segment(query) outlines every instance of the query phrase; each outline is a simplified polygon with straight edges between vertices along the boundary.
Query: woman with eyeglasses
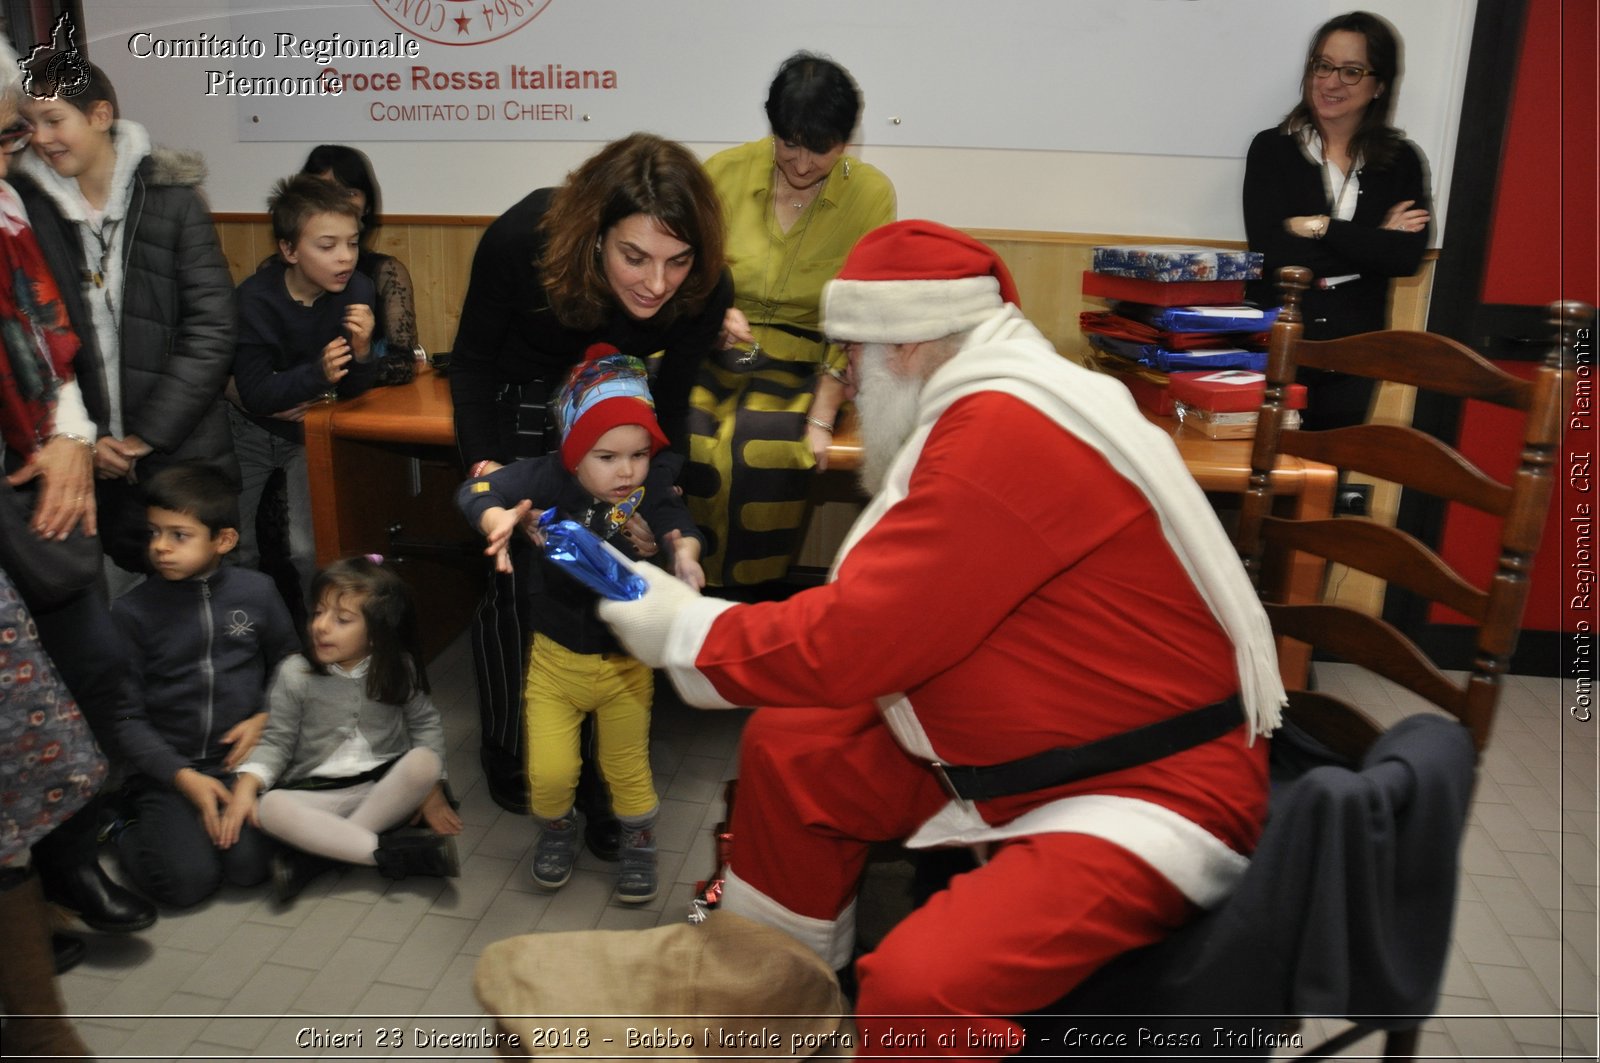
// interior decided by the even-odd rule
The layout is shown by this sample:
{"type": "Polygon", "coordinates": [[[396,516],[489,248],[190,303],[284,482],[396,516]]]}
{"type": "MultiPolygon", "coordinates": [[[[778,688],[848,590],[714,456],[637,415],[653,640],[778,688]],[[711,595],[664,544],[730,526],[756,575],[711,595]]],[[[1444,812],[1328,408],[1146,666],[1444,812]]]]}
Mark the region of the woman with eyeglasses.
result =
{"type": "MultiPolygon", "coordinates": [[[[1308,267],[1316,278],[1303,300],[1304,334],[1308,339],[1329,339],[1385,328],[1391,279],[1416,273],[1429,242],[1431,200],[1426,162],[1419,149],[1390,124],[1400,66],[1400,42],[1391,25],[1373,14],[1357,11],[1333,18],[1316,31],[1307,55],[1299,102],[1280,125],[1257,134],[1249,150],[1242,196],[1249,248],[1265,253],[1263,277],[1249,286],[1250,298],[1260,306],[1279,306],[1276,271],[1287,264],[1308,267]]],[[[1310,430],[1339,427],[1366,421],[1373,390],[1372,381],[1339,373],[1301,370],[1310,396],[1302,425],[1310,430]]]]}

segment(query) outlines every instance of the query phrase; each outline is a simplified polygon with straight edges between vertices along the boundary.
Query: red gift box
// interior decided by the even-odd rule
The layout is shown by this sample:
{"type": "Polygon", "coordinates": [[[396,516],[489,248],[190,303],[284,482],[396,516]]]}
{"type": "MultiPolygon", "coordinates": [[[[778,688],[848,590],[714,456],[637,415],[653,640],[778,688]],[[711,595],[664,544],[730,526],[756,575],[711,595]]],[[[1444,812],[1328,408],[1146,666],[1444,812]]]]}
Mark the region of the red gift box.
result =
{"type": "Polygon", "coordinates": [[[1084,271],[1081,292],[1087,296],[1136,302],[1165,307],[1191,305],[1227,305],[1241,303],[1244,298],[1245,281],[1182,281],[1164,282],[1102,274],[1084,271]]]}
{"type": "MultiPolygon", "coordinates": [[[[1263,374],[1245,370],[1229,369],[1225,370],[1172,373],[1169,388],[1173,400],[1206,411],[1218,413],[1245,412],[1258,410],[1264,398],[1265,378],[1263,374]]],[[[1290,385],[1285,402],[1289,409],[1303,409],[1306,404],[1306,387],[1298,383],[1290,385]]]]}

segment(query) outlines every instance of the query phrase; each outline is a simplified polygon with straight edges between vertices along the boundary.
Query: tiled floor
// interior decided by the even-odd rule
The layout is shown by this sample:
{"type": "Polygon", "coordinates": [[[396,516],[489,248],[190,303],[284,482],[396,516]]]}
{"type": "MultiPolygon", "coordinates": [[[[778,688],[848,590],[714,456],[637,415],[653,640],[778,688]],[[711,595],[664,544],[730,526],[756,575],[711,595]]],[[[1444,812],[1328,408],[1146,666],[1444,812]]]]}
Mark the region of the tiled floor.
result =
{"type": "MultiPolygon", "coordinates": [[[[664,707],[655,715],[652,756],[663,803],[659,834],[664,889],[655,902],[638,908],[616,903],[607,866],[586,855],[569,885],[554,895],[538,891],[527,878],[533,832],[527,820],[500,811],[478,783],[476,712],[466,643],[459,641],[431,669],[452,750],[451,771],[463,797],[462,877],[390,883],[368,870],[323,877],[288,909],[276,907],[263,889],[229,889],[199,909],[165,916],[146,934],[123,938],[91,935],[89,959],[61,980],[83,1038],[104,1059],[488,1058],[486,1050],[411,1048],[416,1026],[463,1034],[485,1023],[471,989],[474,962],[487,943],[519,933],[586,928],[644,928],[684,918],[693,884],[711,868],[711,829],[722,813],[720,781],[729,774],[743,714],[664,707]],[[294,1039],[305,1029],[364,1032],[362,1048],[300,1049],[294,1039]],[[408,1047],[397,1052],[375,1042],[388,1027],[402,1028],[408,1047]]],[[[1572,720],[1557,680],[1514,677],[1507,681],[1493,742],[1486,756],[1463,860],[1455,939],[1438,1016],[1425,1026],[1424,1059],[1596,1059],[1597,724],[1572,720]]],[[[1325,688],[1359,681],[1348,668],[1318,666],[1325,688]]],[[[1399,714],[1410,707],[1375,686],[1366,702],[1399,714]]],[[[1350,1052],[1357,1059],[1374,1051],[1366,1042],[1350,1052]]]]}

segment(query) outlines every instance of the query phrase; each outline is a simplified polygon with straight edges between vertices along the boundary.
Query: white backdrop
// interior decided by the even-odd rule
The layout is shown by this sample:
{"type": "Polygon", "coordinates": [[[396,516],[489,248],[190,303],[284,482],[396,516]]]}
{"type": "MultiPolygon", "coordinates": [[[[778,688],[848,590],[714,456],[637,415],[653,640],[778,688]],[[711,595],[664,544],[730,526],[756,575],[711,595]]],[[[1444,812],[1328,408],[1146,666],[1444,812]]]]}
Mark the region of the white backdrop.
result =
{"type": "MultiPolygon", "coordinates": [[[[511,67],[615,70],[618,88],[573,93],[427,90],[448,102],[490,103],[515,97],[572,108],[573,119],[472,121],[474,139],[451,141],[439,121],[413,131],[369,120],[374,93],[364,92],[369,115],[343,112],[350,99],[271,100],[207,94],[207,70],[232,70],[236,76],[313,76],[320,68],[309,59],[137,58],[128,45],[141,30],[161,39],[261,37],[270,57],[279,31],[308,38],[390,39],[399,29],[380,6],[462,5],[462,0],[336,0],[315,4],[235,0],[90,0],[85,5],[90,56],[114,79],[127,115],[146,124],[157,142],[204,151],[212,172],[207,187],[215,210],[260,211],[272,180],[297,168],[312,144],[334,139],[357,143],[373,158],[390,213],[495,215],[535,186],[557,182],[602,140],[641,127],[681,139],[703,155],[766,132],[760,104],[780,58],[803,46],[835,56],[853,71],[868,97],[857,153],[886,170],[899,190],[902,216],[927,216],[961,226],[1228,238],[1243,237],[1238,201],[1244,150],[1254,132],[1276,122],[1293,102],[1305,43],[1316,24],[1348,5],[1322,0],[818,0],[798,6],[766,0],[552,0],[527,24],[497,41],[456,48],[421,39],[416,60],[335,60],[334,68],[439,72],[504,71],[511,67]]],[[[1376,0],[1365,5],[1393,21],[1405,39],[1407,64],[1396,117],[1432,162],[1438,198],[1446,193],[1475,0],[1376,0]]],[[[534,7],[545,0],[505,0],[534,7]]]]}
{"type": "MultiPolygon", "coordinates": [[[[798,5],[777,6],[745,0],[499,0],[508,20],[488,22],[495,5],[478,0],[337,0],[314,9],[289,9],[274,0],[232,0],[227,37],[260,44],[265,57],[207,63],[251,76],[312,78],[327,68],[344,73],[340,95],[235,97],[241,140],[611,140],[639,128],[665,130],[688,141],[733,142],[747,137],[752,106],[794,42],[823,42],[829,54],[858,74],[868,106],[860,131],[865,144],[1222,156],[1241,154],[1237,124],[1268,125],[1282,105],[1262,89],[1261,71],[1282,68],[1271,59],[1287,50],[1293,66],[1303,47],[1303,27],[1317,23],[1321,0],[814,0],[798,5]],[[333,41],[334,35],[389,44],[398,25],[416,27],[421,35],[414,57],[341,59],[325,65],[281,47],[287,38],[333,41]]],[[[215,75],[203,83],[220,93],[229,83],[215,75]]],[[[170,31],[184,39],[194,33],[187,23],[170,31]]]]}

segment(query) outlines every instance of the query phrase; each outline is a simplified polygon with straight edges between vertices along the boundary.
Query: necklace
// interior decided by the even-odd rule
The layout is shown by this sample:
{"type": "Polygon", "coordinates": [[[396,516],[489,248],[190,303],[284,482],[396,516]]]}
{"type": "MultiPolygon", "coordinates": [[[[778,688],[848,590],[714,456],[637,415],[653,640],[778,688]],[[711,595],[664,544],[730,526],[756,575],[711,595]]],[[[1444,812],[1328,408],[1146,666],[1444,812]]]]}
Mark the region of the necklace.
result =
{"type": "Polygon", "coordinates": [[[778,199],[779,183],[786,191],[784,198],[789,206],[798,214],[803,211],[818,198],[827,181],[826,176],[805,189],[795,189],[780,168],[775,165],[773,183],[774,199],[778,199]]]}
{"type": "MultiPolygon", "coordinates": [[[[804,239],[815,216],[807,204],[793,203],[795,207],[803,212],[803,221],[795,234],[793,246],[786,250],[782,278],[762,301],[763,316],[759,327],[763,330],[770,328],[780,306],[801,251],[804,239]]],[[[751,349],[739,358],[739,365],[746,367],[753,366],[763,352],[759,337],[752,344],[751,349]]],[[[771,261],[774,246],[782,241],[783,236],[774,238],[770,231],[763,268],[763,282],[771,275],[771,261]]],[[[813,187],[818,190],[812,196],[810,203],[814,204],[822,187],[827,182],[825,178],[813,187]]],[[[782,179],[781,172],[774,166],[774,193],[777,181],[782,179]]],[[[781,229],[774,203],[773,223],[781,229]]]]}

